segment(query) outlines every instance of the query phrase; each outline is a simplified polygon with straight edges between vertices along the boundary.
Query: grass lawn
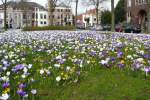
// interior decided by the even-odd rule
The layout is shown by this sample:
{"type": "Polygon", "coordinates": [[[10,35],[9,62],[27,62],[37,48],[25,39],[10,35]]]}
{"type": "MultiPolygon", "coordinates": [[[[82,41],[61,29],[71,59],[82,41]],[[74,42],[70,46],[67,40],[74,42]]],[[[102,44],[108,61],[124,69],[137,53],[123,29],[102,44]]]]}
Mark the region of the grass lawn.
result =
{"type": "Polygon", "coordinates": [[[48,83],[45,87],[43,84],[41,91],[41,95],[40,95],[35,99],[44,100],[50,100],[48,99],[55,100],[148,100],[150,97],[150,81],[149,79],[145,79],[144,75],[142,76],[141,77],[141,73],[137,74],[130,71],[117,69],[103,69],[97,68],[99,69],[94,69],[93,71],[86,73],[86,77],[85,75],[83,80],[82,80],[77,84],[67,86],[53,87],[48,87],[48,83]]]}
{"type": "Polygon", "coordinates": [[[117,37],[117,39],[115,35],[100,35],[95,39],[95,34],[83,34],[83,36],[79,34],[74,34],[74,35],[63,33],[66,35],[51,34],[50,36],[47,34],[45,38],[48,36],[51,38],[53,35],[52,43],[49,43],[49,41],[39,39],[35,41],[34,36],[36,37],[41,35],[43,38],[43,34],[37,35],[33,33],[33,37],[23,34],[24,36],[22,40],[13,39],[15,41],[10,43],[4,42],[0,47],[0,99],[3,98],[2,100],[67,100],[149,100],[150,98],[150,49],[147,45],[148,41],[147,37],[143,39],[144,43],[138,40],[139,37],[134,38],[128,37],[130,38],[117,37]],[[88,37],[82,37],[86,35],[88,37]],[[27,36],[30,39],[26,39],[27,36]]]}

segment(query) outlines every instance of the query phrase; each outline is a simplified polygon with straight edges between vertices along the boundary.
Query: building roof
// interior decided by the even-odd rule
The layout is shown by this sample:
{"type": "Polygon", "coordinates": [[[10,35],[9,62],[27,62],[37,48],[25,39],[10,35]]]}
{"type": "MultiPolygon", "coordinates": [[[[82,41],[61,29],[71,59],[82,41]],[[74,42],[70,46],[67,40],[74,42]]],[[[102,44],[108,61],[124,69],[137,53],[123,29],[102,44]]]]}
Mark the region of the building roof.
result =
{"type": "Polygon", "coordinates": [[[70,6],[69,6],[62,2],[62,3],[59,4],[55,7],[59,7],[70,8],[70,6]]]}
{"type": "Polygon", "coordinates": [[[86,12],[85,14],[96,14],[96,9],[91,9],[87,11],[86,12]]]}
{"type": "MultiPolygon", "coordinates": [[[[30,10],[34,10],[35,7],[38,7],[39,9],[46,10],[43,6],[37,3],[33,2],[20,2],[11,1],[7,2],[7,4],[8,6],[13,8],[14,9],[22,9],[24,7],[29,9],[30,10]]],[[[3,8],[4,5],[2,4],[1,3],[0,8],[3,8]]]]}

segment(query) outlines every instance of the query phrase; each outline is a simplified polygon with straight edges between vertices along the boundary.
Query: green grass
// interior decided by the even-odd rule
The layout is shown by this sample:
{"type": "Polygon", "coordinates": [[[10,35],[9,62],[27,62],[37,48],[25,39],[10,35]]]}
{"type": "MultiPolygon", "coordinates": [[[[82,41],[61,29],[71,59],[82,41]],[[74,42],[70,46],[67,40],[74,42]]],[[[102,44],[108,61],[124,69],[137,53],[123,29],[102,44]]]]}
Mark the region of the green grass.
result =
{"type": "Polygon", "coordinates": [[[144,76],[132,75],[134,73],[126,70],[114,69],[102,69],[98,68],[100,69],[95,69],[92,71],[87,73],[85,77],[84,75],[84,79],[81,80],[80,83],[71,85],[69,86],[59,86],[49,87],[48,84],[45,86],[43,84],[42,89],[40,86],[40,95],[35,99],[42,100],[50,100],[48,99],[55,100],[148,100],[150,97],[150,81],[149,79],[145,79],[144,76]]]}
{"type": "MultiPolygon", "coordinates": [[[[67,48],[71,45],[64,43],[65,47],[58,47],[57,46],[58,50],[54,50],[52,53],[48,53],[43,51],[39,52],[38,51],[34,51],[32,50],[37,50],[37,48],[29,48],[27,45],[25,46],[18,45],[15,49],[11,47],[12,48],[5,47],[9,51],[14,51],[16,54],[16,50],[20,50],[19,54],[25,51],[26,57],[25,55],[26,60],[18,63],[34,64],[33,65],[33,67],[31,71],[31,76],[27,79],[29,82],[29,78],[32,78],[36,80],[36,82],[30,85],[29,84],[27,89],[37,89],[37,93],[35,97],[33,97],[30,93],[28,98],[24,100],[149,100],[150,96],[150,77],[149,75],[146,79],[144,72],[138,71],[131,71],[131,69],[132,63],[131,65],[129,61],[126,61],[126,67],[121,69],[117,68],[117,64],[111,64],[112,68],[103,68],[105,67],[99,64],[100,59],[96,56],[97,57],[88,55],[88,50],[86,54],[81,54],[80,52],[76,52],[67,48]],[[74,78],[74,73],[70,75],[72,79],[59,82],[56,82],[56,76],[61,75],[60,73],[64,72],[64,67],[69,66],[71,67],[76,66],[69,60],[69,56],[73,58],[74,54],[77,58],[83,59],[82,58],[92,61],[91,62],[90,64],[84,64],[84,67],[80,68],[81,72],[78,83],[74,83],[72,77],[74,78]],[[63,52],[64,50],[68,50],[68,54],[67,61],[63,64],[62,65],[63,69],[59,69],[53,67],[53,66],[55,63],[55,61],[50,61],[54,58],[60,53],[58,52],[63,52]],[[54,68],[50,69],[51,73],[51,75],[46,77],[41,76],[39,72],[40,68],[46,68],[50,67],[50,66],[54,68]]],[[[10,79],[14,86],[12,86],[11,90],[15,89],[13,90],[15,91],[11,91],[12,98],[10,99],[14,100],[18,100],[19,96],[16,94],[17,84],[17,83],[21,81],[17,78],[15,81],[13,75],[10,79]]],[[[125,48],[122,48],[124,53],[132,54],[134,50],[135,49],[131,49],[131,51],[125,52],[125,48]]],[[[46,48],[48,47],[45,42],[43,45],[45,45],[45,49],[51,49],[52,47],[46,48]]],[[[116,56],[113,52],[109,52],[111,56],[116,56]]],[[[35,43],[37,46],[42,44],[40,42],[39,43],[35,43]]],[[[75,70],[79,69],[78,65],[75,70]]],[[[20,77],[21,74],[20,74],[16,76],[20,77]]],[[[127,47],[132,48],[130,45],[127,47]]],[[[91,41],[86,41],[89,42],[91,41]]],[[[142,49],[142,44],[141,47],[142,49]]]]}

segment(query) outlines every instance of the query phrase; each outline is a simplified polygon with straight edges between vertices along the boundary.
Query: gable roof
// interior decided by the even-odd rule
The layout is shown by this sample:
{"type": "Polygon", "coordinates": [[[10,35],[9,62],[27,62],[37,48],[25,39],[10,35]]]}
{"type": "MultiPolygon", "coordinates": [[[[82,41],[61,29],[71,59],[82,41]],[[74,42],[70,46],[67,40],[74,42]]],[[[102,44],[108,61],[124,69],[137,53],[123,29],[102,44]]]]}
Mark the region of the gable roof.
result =
{"type": "MultiPolygon", "coordinates": [[[[22,7],[28,8],[30,10],[34,10],[35,7],[39,7],[37,8],[44,10],[48,10],[41,5],[37,3],[33,2],[20,2],[10,1],[6,3],[8,4],[7,5],[13,8],[14,9],[22,9],[22,7]]],[[[0,4],[0,8],[3,8],[4,4],[2,4],[1,6],[0,4]]]]}

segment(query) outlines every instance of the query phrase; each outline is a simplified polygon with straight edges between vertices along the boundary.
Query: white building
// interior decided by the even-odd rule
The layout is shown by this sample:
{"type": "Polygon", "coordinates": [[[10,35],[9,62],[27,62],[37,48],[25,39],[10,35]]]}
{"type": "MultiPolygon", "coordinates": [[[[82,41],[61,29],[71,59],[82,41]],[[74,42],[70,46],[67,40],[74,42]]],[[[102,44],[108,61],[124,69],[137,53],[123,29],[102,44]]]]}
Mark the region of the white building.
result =
{"type": "MultiPolygon", "coordinates": [[[[96,13],[96,9],[93,9],[86,11],[86,13],[84,13],[78,16],[77,20],[78,24],[83,24],[85,28],[88,27],[95,26],[97,23],[96,13]]],[[[100,15],[100,11],[99,14],[99,20],[98,24],[102,23],[101,22],[100,15]]]]}
{"type": "MultiPolygon", "coordinates": [[[[6,4],[8,5],[7,10],[7,26],[10,28],[21,28],[27,26],[40,26],[38,27],[48,26],[49,24],[49,19],[50,17],[47,8],[45,8],[42,6],[34,2],[26,2],[22,3],[18,1],[19,2],[10,1],[6,4]],[[21,10],[23,5],[24,6],[26,7],[26,10],[21,10]]],[[[53,19],[54,25],[68,25],[66,24],[72,25],[73,23],[73,16],[72,12],[71,7],[65,6],[61,4],[56,7],[54,12],[53,15],[53,19]]],[[[4,25],[4,14],[3,5],[0,5],[0,27],[3,27],[4,25]]]]}
{"type": "Polygon", "coordinates": [[[34,12],[34,17],[32,18],[34,18],[32,22],[32,26],[40,26],[41,27],[50,25],[49,24],[49,18],[48,11],[45,9],[40,9],[37,7],[36,6],[34,10],[35,14],[34,12]]]}

